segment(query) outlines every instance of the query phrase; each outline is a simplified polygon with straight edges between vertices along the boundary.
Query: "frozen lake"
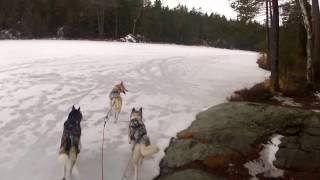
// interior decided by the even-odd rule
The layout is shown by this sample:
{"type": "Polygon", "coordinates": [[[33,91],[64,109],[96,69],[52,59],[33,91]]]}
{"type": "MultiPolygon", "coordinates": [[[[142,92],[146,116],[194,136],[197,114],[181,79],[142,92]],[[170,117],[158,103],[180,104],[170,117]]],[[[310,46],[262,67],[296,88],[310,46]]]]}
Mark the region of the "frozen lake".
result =
{"type": "MultiPolygon", "coordinates": [[[[62,178],[62,168],[57,159],[63,125],[73,104],[80,105],[85,121],[82,122],[82,149],[77,164],[81,180],[94,180],[101,179],[101,142],[103,123],[103,117],[107,111],[109,105],[108,94],[113,86],[123,80],[129,92],[123,98],[124,102],[119,124],[109,123],[105,131],[106,136],[105,151],[105,180],[118,180],[122,175],[130,155],[131,147],[128,143],[127,132],[127,123],[132,107],[143,107],[145,124],[152,142],[158,145],[164,150],[168,144],[171,137],[179,131],[188,127],[195,118],[196,113],[209,107],[226,101],[226,97],[236,90],[244,87],[248,87],[266,78],[268,73],[258,68],[256,62],[258,54],[251,52],[191,46],[119,43],[111,42],[79,41],[32,40],[34,41],[0,41],[0,171],[1,179],[24,180],[56,180],[62,178]]],[[[164,154],[160,152],[152,159],[144,161],[140,175],[140,180],[150,180],[159,173],[158,163],[164,154]]],[[[127,176],[133,175],[131,169],[127,176]]]]}

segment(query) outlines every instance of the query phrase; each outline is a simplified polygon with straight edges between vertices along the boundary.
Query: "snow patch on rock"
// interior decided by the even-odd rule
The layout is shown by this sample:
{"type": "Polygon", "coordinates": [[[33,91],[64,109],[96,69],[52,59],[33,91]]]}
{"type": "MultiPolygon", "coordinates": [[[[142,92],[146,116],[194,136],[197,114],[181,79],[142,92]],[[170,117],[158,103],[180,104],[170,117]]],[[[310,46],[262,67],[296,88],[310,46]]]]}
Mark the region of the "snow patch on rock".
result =
{"type": "Polygon", "coordinates": [[[315,94],[314,92],[314,96],[318,99],[316,100],[320,101],[320,92],[318,90],[315,94]]]}
{"type": "Polygon", "coordinates": [[[281,139],[284,136],[280,135],[276,134],[276,135],[272,136],[270,142],[267,143],[269,144],[263,144],[264,148],[263,149],[260,153],[260,158],[246,163],[243,165],[249,170],[249,174],[252,176],[251,180],[255,180],[258,179],[257,175],[263,174],[264,177],[273,178],[278,178],[283,176],[284,172],[283,170],[279,169],[276,168],[273,164],[273,163],[276,159],[276,154],[279,149],[279,145],[281,144],[281,139]]]}
{"type": "Polygon", "coordinates": [[[280,102],[281,102],[282,105],[287,106],[298,107],[302,107],[302,104],[301,104],[297,102],[295,102],[293,98],[278,96],[276,96],[272,98],[280,102]]]}
{"type": "Polygon", "coordinates": [[[122,42],[129,42],[136,43],[137,41],[135,36],[131,34],[129,34],[119,40],[122,42]]]}

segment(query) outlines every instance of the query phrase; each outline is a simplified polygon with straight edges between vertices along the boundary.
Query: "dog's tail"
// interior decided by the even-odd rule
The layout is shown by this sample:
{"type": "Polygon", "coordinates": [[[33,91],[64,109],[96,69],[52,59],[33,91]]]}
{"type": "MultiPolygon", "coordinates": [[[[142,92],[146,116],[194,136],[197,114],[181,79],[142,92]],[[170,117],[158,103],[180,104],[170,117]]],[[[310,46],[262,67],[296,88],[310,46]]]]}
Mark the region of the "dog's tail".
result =
{"type": "Polygon", "coordinates": [[[160,148],[156,145],[151,144],[147,146],[148,145],[141,144],[141,146],[140,150],[142,155],[146,157],[149,157],[159,152],[160,150],[160,148]]]}
{"type": "Polygon", "coordinates": [[[70,152],[69,150],[69,155],[65,153],[60,153],[58,157],[59,162],[65,165],[67,165],[71,162],[75,162],[77,158],[77,149],[75,147],[71,147],[70,152]]]}
{"type": "Polygon", "coordinates": [[[64,153],[60,153],[58,157],[59,163],[60,161],[63,165],[67,165],[69,161],[69,159],[68,155],[64,153]]]}

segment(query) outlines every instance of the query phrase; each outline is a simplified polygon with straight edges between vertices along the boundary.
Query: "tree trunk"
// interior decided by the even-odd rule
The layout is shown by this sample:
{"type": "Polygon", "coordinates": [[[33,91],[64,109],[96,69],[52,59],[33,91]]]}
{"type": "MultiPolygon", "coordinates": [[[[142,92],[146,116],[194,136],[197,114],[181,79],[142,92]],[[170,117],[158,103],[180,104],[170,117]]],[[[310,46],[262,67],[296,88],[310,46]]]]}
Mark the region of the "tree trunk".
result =
{"type": "Polygon", "coordinates": [[[304,26],[307,33],[307,43],[306,47],[307,53],[307,62],[306,75],[307,83],[310,85],[314,84],[313,83],[313,72],[312,68],[313,64],[312,57],[312,32],[307,11],[306,5],[307,1],[305,0],[299,0],[303,21],[304,26]]]}
{"type": "Polygon", "coordinates": [[[115,27],[114,32],[114,38],[117,39],[118,37],[118,31],[119,17],[118,15],[119,11],[118,7],[116,7],[115,12],[115,24],[114,29],[115,27]]]}
{"type": "Polygon", "coordinates": [[[96,0],[96,10],[97,18],[98,32],[99,38],[104,38],[104,31],[105,15],[105,4],[104,0],[96,0]]]}
{"type": "Polygon", "coordinates": [[[104,15],[104,11],[105,10],[102,9],[98,10],[97,14],[98,28],[99,38],[103,38],[104,36],[104,17],[105,19],[104,15]]]}
{"type": "Polygon", "coordinates": [[[315,80],[316,79],[320,78],[320,66],[319,68],[320,62],[320,17],[319,8],[319,4],[318,0],[312,0],[312,24],[314,41],[313,46],[313,55],[314,67],[313,65],[314,72],[316,76],[315,80]]]}
{"type": "Polygon", "coordinates": [[[32,38],[33,36],[33,1],[29,0],[27,0],[25,4],[26,4],[23,16],[23,22],[25,30],[26,35],[28,38],[32,38]]]}
{"type": "Polygon", "coordinates": [[[270,36],[269,21],[269,3],[268,1],[270,0],[266,0],[266,37],[267,47],[266,51],[267,57],[266,55],[267,60],[267,64],[269,68],[271,64],[269,59],[270,55],[270,36]]]}
{"type": "Polygon", "coordinates": [[[271,0],[267,0],[269,1],[269,6],[270,20],[272,26],[273,18],[273,9],[271,0]]]}
{"type": "Polygon", "coordinates": [[[136,17],[133,21],[133,24],[132,35],[135,35],[136,28],[136,24],[137,20],[136,17]]]}
{"type": "Polygon", "coordinates": [[[271,71],[271,75],[272,89],[274,92],[278,92],[280,90],[279,83],[279,13],[278,0],[272,0],[272,20],[271,24],[272,24],[270,40],[271,44],[270,49],[271,71]]]}
{"type": "Polygon", "coordinates": [[[133,17],[134,18],[133,21],[132,30],[132,34],[135,35],[136,33],[136,27],[137,21],[138,21],[140,17],[144,6],[143,5],[143,1],[141,0],[139,0],[138,3],[134,9],[135,9],[134,12],[135,10],[133,17]]]}

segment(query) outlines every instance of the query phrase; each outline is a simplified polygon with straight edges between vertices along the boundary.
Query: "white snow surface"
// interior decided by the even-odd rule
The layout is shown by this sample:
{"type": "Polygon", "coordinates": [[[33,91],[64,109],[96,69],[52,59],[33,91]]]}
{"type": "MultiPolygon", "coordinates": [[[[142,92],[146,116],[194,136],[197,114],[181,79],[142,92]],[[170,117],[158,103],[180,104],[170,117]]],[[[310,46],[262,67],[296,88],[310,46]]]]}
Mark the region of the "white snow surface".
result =
{"type": "MultiPolygon", "coordinates": [[[[77,165],[81,179],[101,179],[101,145],[103,122],[103,117],[107,112],[109,103],[108,94],[113,86],[123,80],[129,92],[123,98],[123,107],[118,124],[110,123],[105,130],[106,140],[104,150],[105,180],[117,180],[121,177],[129,159],[131,147],[128,143],[127,128],[129,117],[132,107],[144,107],[144,120],[152,143],[157,144],[163,150],[152,159],[145,160],[139,175],[139,180],[150,180],[159,173],[159,162],[164,155],[163,151],[168,144],[171,137],[175,136],[177,132],[188,127],[194,119],[198,112],[212,106],[226,101],[226,97],[238,89],[250,86],[265,79],[269,74],[265,71],[258,68],[256,64],[258,53],[243,51],[219,49],[203,47],[153,44],[134,44],[111,42],[36,40],[27,40],[25,41],[0,41],[0,169],[1,179],[24,180],[54,180],[62,178],[62,168],[57,159],[64,122],[74,103],[80,106],[84,117],[82,124],[82,150],[77,161],[77,165]]],[[[132,179],[132,167],[127,175],[132,179]]]]}

